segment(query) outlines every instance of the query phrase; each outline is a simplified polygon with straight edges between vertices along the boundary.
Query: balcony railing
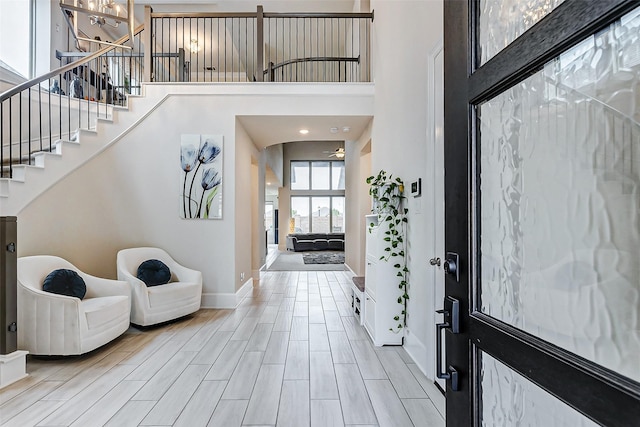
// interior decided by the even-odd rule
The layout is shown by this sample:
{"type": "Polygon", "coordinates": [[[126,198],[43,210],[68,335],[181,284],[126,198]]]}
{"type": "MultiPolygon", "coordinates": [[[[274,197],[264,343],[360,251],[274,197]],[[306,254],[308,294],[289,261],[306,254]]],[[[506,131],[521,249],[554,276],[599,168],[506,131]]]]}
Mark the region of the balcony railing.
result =
{"type": "Polygon", "coordinates": [[[182,81],[195,82],[231,82],[254,81],[304,82],[370,82],[370,24],[373,20],[373,13],[265,13],[260,5],[255,13],[154,13],[147,5],[145,22],[149,23],[148,44],[150,46],[147,71],[149,81],[164,82],[182,81]]]}

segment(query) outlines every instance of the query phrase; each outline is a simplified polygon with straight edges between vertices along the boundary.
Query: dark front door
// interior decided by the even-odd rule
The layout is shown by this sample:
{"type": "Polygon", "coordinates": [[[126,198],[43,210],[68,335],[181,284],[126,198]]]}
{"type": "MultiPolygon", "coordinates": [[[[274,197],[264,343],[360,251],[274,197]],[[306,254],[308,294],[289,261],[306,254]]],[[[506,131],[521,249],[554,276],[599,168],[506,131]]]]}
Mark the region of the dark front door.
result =
{"type": "Polygon", "coordinates": [[[640,425],[640,1],[529,0],[445,0],[445,245],[447,264],[444,330],[446,358],[440,369],[447,382],[447,425],[525,426],[640,425]]]}

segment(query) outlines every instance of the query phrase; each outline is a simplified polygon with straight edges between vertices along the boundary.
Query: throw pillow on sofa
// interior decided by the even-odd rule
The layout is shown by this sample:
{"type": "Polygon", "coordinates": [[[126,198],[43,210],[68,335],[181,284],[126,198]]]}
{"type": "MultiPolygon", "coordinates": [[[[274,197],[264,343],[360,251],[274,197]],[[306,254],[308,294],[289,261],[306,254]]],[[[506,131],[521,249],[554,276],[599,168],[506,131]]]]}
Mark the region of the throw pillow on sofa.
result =
{"type": "Polygon", "coordinates": [[[138,267],[137,274],[137,278],[145,283],[147,287],[161,285],[168,283],[171,278],[171,273],[169,267],[161,261],[156,259],[152,259],[145,261],[138,267]]]}
{"type": "Polygon", "coordinates": [[[68,296],[79,298],[81,300],[83,299],[86,293],[86,285],[83,279],[79,276],[77,272],[69,269],[57,269],[47,275],[43,283],[43,290],[51,293],[68,296]]]}

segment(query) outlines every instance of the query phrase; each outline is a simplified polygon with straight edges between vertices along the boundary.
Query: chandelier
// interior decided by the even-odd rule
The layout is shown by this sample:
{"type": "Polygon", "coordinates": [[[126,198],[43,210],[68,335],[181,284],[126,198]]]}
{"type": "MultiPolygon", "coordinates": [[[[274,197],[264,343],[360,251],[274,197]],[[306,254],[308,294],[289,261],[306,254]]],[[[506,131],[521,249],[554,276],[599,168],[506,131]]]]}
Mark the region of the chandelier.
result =
{"type": "Polygon", "coordinates": [[[135,25],[134,14],[134,0],[126,0],[126,8],[123,0],[118,3],[114,0],[60,0],[60,6],[63,11],[66,20],[72,30],[76,39],[106,44],[110,43],[87,39],[79,35],[78,28],[78,19],[82,15],[87,17],[91,25],[96,25],[100,27],[107,25],[116,28],[123,22],[127,23],[130,40],[133,40],[133,34],[135,25]]]}
{"type": "Polygon", "coordinates": [[[109,25],[113,27],[118,27],[121,22],[121,6],[113,0],[99,0],[95,1],[91,0],[88,3],[88,9],[97,13],[89,16],[89,18],[91,25],[99,25],[97,26],[109,25]]]}

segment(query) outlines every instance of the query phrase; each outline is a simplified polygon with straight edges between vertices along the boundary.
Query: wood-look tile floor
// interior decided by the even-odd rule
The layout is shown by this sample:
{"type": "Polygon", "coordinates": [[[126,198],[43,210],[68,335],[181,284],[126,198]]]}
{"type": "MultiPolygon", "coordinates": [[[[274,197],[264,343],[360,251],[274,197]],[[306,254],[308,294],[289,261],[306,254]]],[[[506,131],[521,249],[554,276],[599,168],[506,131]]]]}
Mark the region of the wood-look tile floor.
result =
{"type": "Polygon", "coordinates": [[[401,347],[374,347],[367,334],[351,313],[349,288],[351,278],[348,272],[266,272],[255,282],[253,292],[234,310],[201,310],[193,315],[171,323],[143,330],[133,328],[112,343],[86,355],[59,359],[28,358],[29,377],[0,391],[0,426],[169,426],[329,426],[444,426],[444,420],[425,391],[432,386],[401,347]]]}

